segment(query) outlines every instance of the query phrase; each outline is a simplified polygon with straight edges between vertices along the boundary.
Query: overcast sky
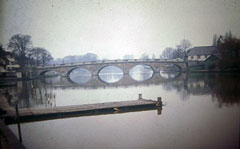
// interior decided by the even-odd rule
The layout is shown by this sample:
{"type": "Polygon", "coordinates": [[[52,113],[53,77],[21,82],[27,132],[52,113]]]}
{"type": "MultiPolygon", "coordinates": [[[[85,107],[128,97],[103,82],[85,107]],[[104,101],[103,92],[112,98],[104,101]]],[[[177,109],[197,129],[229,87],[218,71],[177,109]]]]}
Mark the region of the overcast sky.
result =
{"type": "Polygon", "coordinates": [[[240,33],[240,0],[52,0],[0,0],[0,43],[6,45],[11,36],[18,33],[31,35],[34,47],[43,47],[50,51],[54,58],[63,57],[69,55],[82,55],[89,52],[95,53],[101,58],[105,58],[112,59],[121,58],[126,54],[133,54],[137,59],[143,53],[154,54],[158,57],[165,47],[175,47],[183,39],[189,39],[193,46],[198,46],[211,45],[212,39],[214,33],[223,34],[227,31],[231,30],[233,34],[239,37],[240,33]]]}

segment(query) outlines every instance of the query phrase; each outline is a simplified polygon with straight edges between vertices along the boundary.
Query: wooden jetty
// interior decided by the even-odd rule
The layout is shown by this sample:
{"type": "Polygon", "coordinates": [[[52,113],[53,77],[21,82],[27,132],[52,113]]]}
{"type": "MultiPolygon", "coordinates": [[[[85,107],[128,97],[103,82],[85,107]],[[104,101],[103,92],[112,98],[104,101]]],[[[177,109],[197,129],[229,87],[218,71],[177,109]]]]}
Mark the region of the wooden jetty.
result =
{"type": "MultiPolygon", "coordinates": [[[[40,109],[32,108],[20,109],[18,110],[19,116],[19,120],[21,123],[24,122],[30,122],[47,120],[65,118],[73,117],[88,116],[94,115],[111,114],[118,113],[133,112],[140,111],[153,110],[157,109],[158,110],[158,114],[161,114],[162,106],[161,97],[160,99],[159,97],[157,101],[142,99],[140,95],[138,100],[127,101],[115,102],[109,102],[105,103],[89,104],[81,105],[67,106],[48,108],[40,109]]],[[[18,122],[17,118],[16,117],[16,112],[7,111],[9,112],[1,117],[5,120],[6,124],[13,124],[18,122]]]]}

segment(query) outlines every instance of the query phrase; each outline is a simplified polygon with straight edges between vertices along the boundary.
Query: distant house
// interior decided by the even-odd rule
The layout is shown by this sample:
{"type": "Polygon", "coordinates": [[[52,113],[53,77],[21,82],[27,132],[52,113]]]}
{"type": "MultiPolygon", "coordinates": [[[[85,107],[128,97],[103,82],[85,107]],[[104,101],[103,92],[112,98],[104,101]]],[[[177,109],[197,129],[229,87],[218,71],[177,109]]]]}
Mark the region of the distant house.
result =
{"type": "Polygon", "coordinates": [[[8,61],[7,55],[11,54],[10,53],[5,51],[0,47],[1,48],[0,51],[0,72],[6,72],[7,70],[7,66],[9,63],[9,59],[8,61]]]}
{"type": "Polygon", "coordinates": [[[216,64],[217,62],[220,58],[220,54],[218,50],[215,46],[202,46],[200,47],[195,47],[191,49],[188,50],[187,58],[188,66],[190,71],[199,70],[209,70],[214,69],[216,68],[216,64]]]}
{"type": "Polygon", "coordinates": [[[9,54],[6,56],[9,62],[7,66],[6,67],[7,71],[15,71],[20,68],[20,65],[18,64],[13,56],[13,55],[10,51],[9,54]]]}
{"type": "Polygon", "coordinates": [[[17,75],[17,69],[21,68],[20,67],[16,62],[13,56],[12,52],[6,51],[1,48],[0,51],[0,76],[13,76],[17,75]]]}

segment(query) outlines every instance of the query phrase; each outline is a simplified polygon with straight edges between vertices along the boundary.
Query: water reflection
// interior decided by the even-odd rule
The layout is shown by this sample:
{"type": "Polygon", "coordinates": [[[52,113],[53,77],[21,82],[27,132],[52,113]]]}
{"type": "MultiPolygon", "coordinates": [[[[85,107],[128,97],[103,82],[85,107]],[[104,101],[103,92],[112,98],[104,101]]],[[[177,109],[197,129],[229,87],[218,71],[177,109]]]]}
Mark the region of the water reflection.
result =
{"type": "MultiPolygon", "coordinates": [[[[176,91],[179,96],[179,99],[186,100],[190,99],[191,95],[198,96],[203,96],[207,95],[211,96],[212,101],[218,103],[218,107],[227,106],[232,106],[240,103],[240,76],[236,75],[216,74],[211,74],[192,73],[188,74],[183,74],[179,77],[168,80],[169,79],[163,79],[156,74],[149,82],[141,82],[140,86],[137,86],[138,82],[135,82],[135,85],[131,83],[132,87],[126,86],[122,86],[125,91],[121,93],[121,85],[129,83],[131,79],[126,77],[122,78],[121,83],[114,83],[117,88],[104,88],[108,86],[108,84],[100,83],[102,82],[97,83],[97,80],[91,80],[92,84],[88,84],[91,89],[81,87],[79,88],[73,84],[69,84],[66,79],[60,77],[48,78],[43,80],[21,81],[17,82],[18,86],[12,86],[1,88],[8,90],[9,98],[9,102],[12,106],[17,100],[19,108],[29,108],[35,107],[39,108],[59,106],[79,104],[92,103],[105,102],[105,97],[106,99],[109,95],[116,94],[120,98],[124,94],[132,89],[137,89],[145,86],[150,89],[157,87],[161,87],[165,90],[170,94],[176,91]],[[62,85],[68,84],[68,86],[62,89],[62,85]],[[90,98],[88,97],[92,95],[94,99],[84,100],[90,98]],[[104,84],[103,88],[99,88],[96,86],[102,86],[104,84]],[[100,96],[102,101],[98,101],[100,96]]],[[[102,79],[109,80],[111,82],[118,79],[123,75],[116,75],[116,74],[109,77],[109,75],[101,75],[102,79]]],[[[126,98],[126,100],[131,100],[135,98],[126,98]]],[[[110,83],[109,86],[113,86],[110,83]]],[[[161,90],[157,91],[161,93],[161,90]]],[[[151,91],[148,93],[152,93],[151,91]]]]}
{"type": "Polygon", "coordinates": [[[207,95],[211,95],[213,101],[215,102],[217,101],[219,107],[226,106],[231,106],[236,104],[240,105],[240,77],[239,75],[229,74],[216,74],[196,73],[191,73],[187,75],[186,79],[181,82],[175,83],[177,82],[167,82],[163,83],[163,86],[165,90],[170,91],[175,90],[181,95],[181,99],[186,100],[187,98],[188,100],[190,95],[195,95],[199,96],[207,95]]]}
{"type": "Polygon", "coordinates": [[[48,71],[44,73],[44,77],[49,77],[58,76],[60,74],[58,72],[52,71],[48,71]]]}
{"type": "Polygon", "coordinates": [[[176,65],[172,64],[170,64],[166,65],[163,69],[162,67],[161,71],[166,72],[179,72],[180,68],[176,65]]]}
{"type": "Polygon", "coordinates": [[[40,81],[43,81],[43,83],[53,85],[59,84],[57,83],[61,80],[61,76],[57,76],[55,77],[45,78],[40,81]]]}
{"type": "Polygon", "coordinates": [[[102,82],[110,83],[114,83],[119,81],[123,76],[123,71],[119,68],[115,66],[108,66],[104,68],[99,72],[99,76],[100,80],[104,81],[102,82]]]}
{"type": "Polygon", "coordinates": [[[211,82],[210,80],[208,85],[212,90],[212,92],[213,100],[217,99],[219,104],[219,107],[226,106],[231,106],[240,103],[240,76],[238,75],[229,75],[219,76],[215,75],[215,82],[211,82]]]}
{"type": "Polygon", "coordinates": [[[69,77],[72,82],[79,84],[84,84],[88,82],[91,78],[92,77],[90,72],[88,70],[81,68],[76,68],[78,69],[74,69],[70,74],[69,77]]]}
{"type": "Polygon", "coordinates": [[[40,80],[37,80],[33,81],[20,81],[16,82],[19,84],[16,86],[6,87],[7,91],[7,97],[9,101],[10,105],[10,106],[14,107],[16,102],[18,104],[18,108],[39,108],[56,107],[56,95],[53,91],[53,89],[47,88],[44,86],[43,86],[39,88],[34,87],[37,82],[39,83],[40,80]]]}
{"type": "Polygon", "coordinates": [[[165,78],[167,79],[171,79],[176,78],[179,74],[180,76],[180,73],[175,71],[160,71],[160,75],[165,78]]]}
{"type": "MultiPolygon", "coordinates": [[[[22,124],[23,141],[27,148],[59,148],[59,146],[65,148],[99,148],[100,145],[103,148],[112,148],[116,147],[123,148],[156,148],[160,147],[175,148],[238,148],[239,144],[239,127],[240,87],[240,78],[238,75],[189,73],[191,74],[183,74],[177,78],[169,79],[160,78],[160,74],[154,75],[151,80],[160,82],[157,84],[149,84],[144,81],[141,82],[142,86],[134,86],[128,87],[87,89],[79,88],[75,88],[74,85],[64,89],[45,83],[47,82],[58,85],[56,81],[64,81],[64,78],[52,78],[54,79],[48,78],[46,82],[38,80],[21,82],[18,86],[8,88],[9,94],[17,99],[22,107],[46,107],[109,102],[132,100],[137,98],[136,94],[143,93],[144,97],[151,99],[161,96],[163,100],[164,107],[163,113],[157,117],[156,111],[146,111],[131,113],[91,116],[40,122],[22,124]],[[63,133],[67,134],[67,136],[60,135],[63,133]],[[41,143],[39,143],[39,139],[35,138],[41,138],[41,143]],[[70,129],[63,129],[63,126],[70,129]],[[105,125],[99,125],[100,123],[105,125]]],[[[16,126],[12,125],[9,127],[17,134],[16,126]]],[[[129,82],[124,76],[120,82],[124,81],[129,82]]],[[[111,86],[111,84],[106,84],[106,86],[111,86]]],[[[137,85],[140,83],[135,81],[137,85]]],[[[66,84],[66,82],[61,83],[66,84]]]]}
{"type": "Polygon", "coordinates": [[[153,71],[151,67],[147,65],[138,65],[134,67],[130,70],[129,74],[134,80],[139,81],[144,81],[150,79],[151,79],[151,78],[153,75],[153,71]]]}

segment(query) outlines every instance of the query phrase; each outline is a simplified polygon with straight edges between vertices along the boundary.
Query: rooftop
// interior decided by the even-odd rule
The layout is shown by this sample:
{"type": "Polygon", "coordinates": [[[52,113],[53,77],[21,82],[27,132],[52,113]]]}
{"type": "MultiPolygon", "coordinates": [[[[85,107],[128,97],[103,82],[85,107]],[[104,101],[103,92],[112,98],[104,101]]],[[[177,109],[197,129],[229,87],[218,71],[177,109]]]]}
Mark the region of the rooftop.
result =
{"type": "Polygon", "coordinates": [[[212,55],[219,56],[219,52],[217,48],[214,46],[198,46],[200,47],[196,47],[189,49],[187,56],[188,54],[188,56],[201,55],[212,55]]]}

